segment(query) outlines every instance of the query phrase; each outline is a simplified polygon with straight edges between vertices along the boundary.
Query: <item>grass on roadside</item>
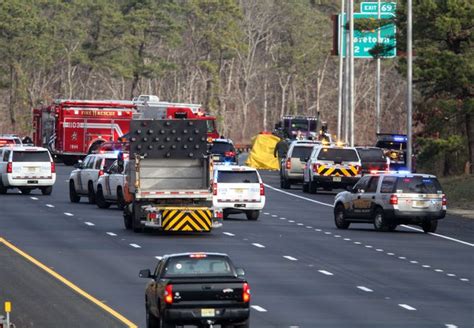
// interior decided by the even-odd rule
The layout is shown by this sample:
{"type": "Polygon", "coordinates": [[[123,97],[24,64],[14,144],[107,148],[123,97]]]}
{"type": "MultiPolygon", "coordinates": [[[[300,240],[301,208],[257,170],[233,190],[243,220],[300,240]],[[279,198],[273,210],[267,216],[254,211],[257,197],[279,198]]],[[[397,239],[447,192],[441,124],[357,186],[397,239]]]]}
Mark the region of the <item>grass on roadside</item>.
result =
{"type": "Polygon", "coordinates": [[[439,177],[440,182],[447,197],[448,204],[448,208],[457,208],[461,209],[474,210],[474,175],[467,175],[447,177],[439,177]]]}

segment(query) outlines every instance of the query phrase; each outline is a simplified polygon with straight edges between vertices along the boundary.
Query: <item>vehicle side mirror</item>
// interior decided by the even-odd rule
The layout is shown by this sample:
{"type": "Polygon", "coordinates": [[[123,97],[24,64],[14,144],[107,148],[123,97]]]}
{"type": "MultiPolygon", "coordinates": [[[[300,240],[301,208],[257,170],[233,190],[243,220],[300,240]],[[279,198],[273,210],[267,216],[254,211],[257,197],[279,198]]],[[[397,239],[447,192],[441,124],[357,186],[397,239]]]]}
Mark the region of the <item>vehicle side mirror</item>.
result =
{"type": "Polygon", "coordinates": [[[245,272],[244,269],[240,268],[236,268],[236,273],[238,277],[243,277],[245,276],[245,272]]]}
{"type": "Polygon", "coordinates": [[[139,271],[139,277],[142,278],[154,278],[149,269],[144,269],[139,271]]]}

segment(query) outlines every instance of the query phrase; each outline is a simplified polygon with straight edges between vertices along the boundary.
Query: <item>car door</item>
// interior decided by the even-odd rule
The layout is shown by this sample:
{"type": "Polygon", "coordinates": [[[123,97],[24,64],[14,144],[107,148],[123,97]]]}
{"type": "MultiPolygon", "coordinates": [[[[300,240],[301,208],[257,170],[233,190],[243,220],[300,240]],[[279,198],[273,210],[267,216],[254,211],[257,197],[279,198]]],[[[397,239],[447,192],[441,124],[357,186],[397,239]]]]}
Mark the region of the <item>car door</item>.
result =
{"type": "Polygon", "coordinates": [[[370,207],[370,204],[367,204],[367,200],[362,197],[367,189],[371,176],[363,176],[356,184],[353,188],[353,192],[351,192],[351,198],[349,206],[348,216],[355,218],[361,218],[368,207],[370,207]]]}
{"type": "Polygon", "coordinates": [[[90,164],[94,157],[90,155],[85,158],[82,164],[78,169],[77,176],[78,183],[77,184],[77,192],[82,194],[87,193],[87,181],[88,183],[87,177],[87,173],[86,175],[87,168],[90,164]]]}
{"type": "Polygon", "coordinates": [[[111,199],[116,199],[116,192],[119,181],[121,175],[118,171],[118,167],[117,162],[114,162],[109,168],[105,178],[106,198],[111,199]]]}
{"type": "Polygon", "coordinates": [[[361,218],[369,220],[373,217],[375,205],[377,187],[381,176],[371,176],[366,188],[365,192],[360,195],[358,206],[359,213],[361,218]]]}
{"type": "Polygon", "coordinates": [[[0,159],[0,177],[4,186],[8,183],[7,174],[6,176],[7,169],[6,169],[10,156],[11,151],[4,148],[3,153],[0,159]]]}

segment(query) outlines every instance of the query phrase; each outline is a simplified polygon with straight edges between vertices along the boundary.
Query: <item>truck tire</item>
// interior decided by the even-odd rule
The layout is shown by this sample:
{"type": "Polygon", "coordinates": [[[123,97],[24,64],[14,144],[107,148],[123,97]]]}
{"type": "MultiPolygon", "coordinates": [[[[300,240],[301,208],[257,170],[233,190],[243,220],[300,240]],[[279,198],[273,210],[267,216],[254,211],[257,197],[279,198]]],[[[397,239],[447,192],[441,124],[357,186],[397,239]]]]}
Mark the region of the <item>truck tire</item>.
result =
{"type": "Polygon", "coordinates": [[[77,193],[75,189],[75,185],[73,180],[70,180],[69,183],[69,196],[70,200],[72,203],[76,203],[80,202],[80,198],[81,198],[77,193]]]}
{"type": "Polygon", "coordinates": [[[334,212],[334,214],[335,224],[338,229],[346,229],[350,226],[350,222],[346,221],[345,216],[345,210],[343,205],[342,204],[338,204],[335,209],[334,212]]]}
{"type": "Polygon", "coordinates": [[[111,205],[111,203],[107,202],[103,194],[103,190],[101,185],[98,185],[97,188],[97,192],[95,196],[96,204],[99,208],[104,209],[106,209],[110,207],[111,205]]]}
{"type": "Polygon", "coordinates": [[[153,314],[149,312],[148,306],[146,306],[146,327],[149,328],[159,328],[160,323],[158,319],[153,314]]]}
{"type": "Polygon", "coordinates": [[[388,224],[383,211],[380,207],[379,207],[375,209],[374,220],[374,227],[376,231],[378,231],[387,232],[389,229],[389,224],[388,224]]]}
{"type": "Polygon", "coordinates": [[[429,221],[426,221],[422,223],[422,228],[425,233],[433,233],[435,232],[437,228],[438,222],[437,220],[433,220],[429,221]]]}
{"type": "Polygon", "coordinates": [[[94,204],[96,203],[95,194],[92,181],[89,181],[88,184],[88,200],[89,204],[94,204]]]}
{"type": "Polygon", "coordinates": [[[53,186],[49,186],[45,187],[42,187],[41,190],[42,194],[45,195],[51,195],[53,188],[53,186]]]}
{"type": "Polygon", "coordinates": [[[128,209],[126,208],[124,208],[123,216],[124,220],[124,225],[127,230],[131,230],[132,228],[132,216],[128,209]]]}
{"type": "Polygon", "coordinates": [[[126,205],[126,204],[122,189],[123,188],[119,187],[117,189],[117,207],[122,210],[123,210],[126,205]]]}
{"type": "Polygon", "coordinates": [[[136,207],[138,207],[134,204],[132,204],[132,216],[131,214],[132,220],[132,230],[137,233],[143,232],[144,227],[143,226],[140,222],[141,218],[139,211],[137,211],[136,207]]]}
{"type": "Polygon", "coordinates": [[[290,180],[289,180],[282,176],[280,176],[280,187],[283,189],[289,189],[291,188],[291,184],[290,180]]]}
{"type": "Polygon", "coordinates": [[[7,193],[7,189],[3,184],[1,176],[0,177],[0,194],[5,194],[7,193]]]}
{"type": "Polygon", "coordinates": [[[259,210],[249,210],[251,211],[246,211],[246,215],[248,220],[254,221],[258,219],[260,212],[259,210]]]}
{"type": "Polygon", "coordinates": [[[21,187],[19,188],[21,192],[21,193],[25,195],[29,195],[31,193],[31,189],[29,188],[25,188],[21,187]]]}
{"type": "Polygon", "coordinates": [[[309,191],[309,187],[308,183],[304,182],[303,181],[302,190],[304,193],[308,193],[309,191]]]}

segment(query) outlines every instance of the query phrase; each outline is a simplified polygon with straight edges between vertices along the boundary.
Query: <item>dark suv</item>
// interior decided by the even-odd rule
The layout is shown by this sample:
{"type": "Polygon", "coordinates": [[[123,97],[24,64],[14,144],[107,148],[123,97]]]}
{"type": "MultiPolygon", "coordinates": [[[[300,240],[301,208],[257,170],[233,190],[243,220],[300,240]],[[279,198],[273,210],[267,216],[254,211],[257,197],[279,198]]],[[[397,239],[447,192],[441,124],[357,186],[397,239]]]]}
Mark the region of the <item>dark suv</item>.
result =
{"type": "Polygon", "coordinates": [[[383,171],[389,169],[389,161],[385,154],[383,149],[376,147],[355,147],[358,153],[361,160],[362,170],[362,175],[364,175],[374,171],[383,171]]]}
{"type": "Polygon", "coordinates": [[[225,163],[223,162],[233,163],[237,164],[238,160],[237,159],[237,152],[231,140],[229,139],[214,139],[210,148],[210,152],[212,156],[212,160],[216,163],[225,163]]]}

